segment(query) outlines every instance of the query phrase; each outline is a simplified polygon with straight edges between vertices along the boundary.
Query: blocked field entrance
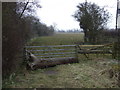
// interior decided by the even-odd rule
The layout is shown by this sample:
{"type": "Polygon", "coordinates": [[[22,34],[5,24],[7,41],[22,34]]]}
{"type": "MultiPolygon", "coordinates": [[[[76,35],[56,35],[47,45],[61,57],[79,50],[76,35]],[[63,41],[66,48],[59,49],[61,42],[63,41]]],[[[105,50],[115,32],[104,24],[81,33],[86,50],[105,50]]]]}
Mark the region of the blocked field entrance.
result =
{"type": "Polygon", "coordinates": [[[26,46],[26,50],[30,52],[34,55],[40,60],[36,61],[33,61],[32,64],[34,64],[36,67],[37,69],[37,67],[42,68],[56,65],[60,64],[73,63],[77,63],[78,61],[78,54],[76,45],[53,45],[51,46],[26,46]]]}

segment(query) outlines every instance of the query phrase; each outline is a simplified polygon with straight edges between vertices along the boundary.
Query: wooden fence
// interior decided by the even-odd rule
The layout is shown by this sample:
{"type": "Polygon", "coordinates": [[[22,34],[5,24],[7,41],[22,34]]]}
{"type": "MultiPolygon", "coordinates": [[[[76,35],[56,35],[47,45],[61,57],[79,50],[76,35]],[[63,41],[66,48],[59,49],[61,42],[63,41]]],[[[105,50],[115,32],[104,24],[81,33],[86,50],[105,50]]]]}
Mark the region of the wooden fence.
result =
{"type": "Polygon", "coordinates": [[[61,58],[65,57],[66,58],[70,57],[78,59],[76,58],[78,58],[78,54],[84,54],[87,58],[86,54],[111,54],[113,53],[111,48],[112,46],[112,44],[108,44],[106,45],[60,45],[44,46],[26,46],[26,49],[32,53],[37,57],[40,59],[55,58],[61,58]]]}
{"type": "Polygon", "coordinates": [[[53,66],[61,64],[73,63],[77,63],[79,62],[78,59],[78,52],[76,46],[77,45],[54,45],[50,46],[26,46],[26,50],[30,52],[36,56],[39,60],[31,62],[28,62],[27,67],[28,68],[32,69],[33,70],[37,69],[38,68],[44,68],[53,66]]]}
{"type": "Polygon", "coordinates": [[[78,58],[78,54],[82,54],[87,58],[89,59],[89,55],[87,54],[112,54],[111,45],[54,45],[50,46],[26,46],[26,50],[27,50],[36,56],[39,60],[37,63],[31,62],[34,63],[34,66],[29,67],[35,69],[39,67],[40,68],[42,68],[56,65],[61,64],[73,63],[77,63],[79,62],[78,58]]]}
{"type": "Polygon", "coordinates": [[[39,60],[37,64],[36,62],[37,67],[35,65],[35,68],[42,68],[48,67],[61,64],[73,63],[77,63],[79,62],[78,59],[78,54],[77,50],[76,45],[54,45],[50,46],[26,46],[26,49],[36,56],[39,60]]]}
{"type": "Polygon", "coordinates": [[[78,54],[82,54],[85,55],[86,58],[89,58],[89,54],[97,54],[95,55],[100,54],[104,54],[102,55],[107,54],[108,54],[112,55],[113,58],[113,56],[113,43],[109,43],[111,44],[99,45],[77,45],[77,48],[80,48],[78,50],[78,54]]]}
{"type": "Polygon", "coordinates": [[[57,58],[60,57],[58,58],[65,57],[72,57],[77,58],[77,52],[76,45],[53,45],[51,46],[26,46],[26,49],[32,53],[37,57],[41,59],[42,58],[57,58]]]}
{"type": "Polygon", "coordinates": [[[109,45],[78,45],[79,50],[78,53],[82,54],[86,54],[84,53],[89,54],[112,54],[112,45],[111,44],[109,45]]]}

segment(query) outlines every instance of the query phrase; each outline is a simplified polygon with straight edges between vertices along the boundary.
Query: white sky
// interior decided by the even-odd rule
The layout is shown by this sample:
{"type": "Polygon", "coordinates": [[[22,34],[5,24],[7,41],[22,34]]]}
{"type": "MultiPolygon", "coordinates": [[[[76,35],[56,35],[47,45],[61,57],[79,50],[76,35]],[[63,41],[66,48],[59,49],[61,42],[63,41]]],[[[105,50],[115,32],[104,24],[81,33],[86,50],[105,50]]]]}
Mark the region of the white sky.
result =
{"type": "MultiPolygon", "coordinates": [[[[80,3],[84,2],[86,0],[40,0],[40,4],[42,7],[42,8],[37,10],[37,16],[41,18],[39,19],[44,23],[48,25],[48,26],[51,25],[58,24],[56,25],[57,29],[61,30],[62,28],[62,30],[75,29],[79,29],[79,23],[76,21],[75,20],[72,16],[77,9],[76,5],[77,6],[80,3]]],[[[111,28],[115,28],[116,16],[116,10],[117,0],[102,0],[104,1],[100,0],[88,0],[86,1],[90,2],[88,1],[93,2],[102,7],[105,6],[105,7],[112,15],[112,16],[108,24],[108,27],[111,28]]]]}

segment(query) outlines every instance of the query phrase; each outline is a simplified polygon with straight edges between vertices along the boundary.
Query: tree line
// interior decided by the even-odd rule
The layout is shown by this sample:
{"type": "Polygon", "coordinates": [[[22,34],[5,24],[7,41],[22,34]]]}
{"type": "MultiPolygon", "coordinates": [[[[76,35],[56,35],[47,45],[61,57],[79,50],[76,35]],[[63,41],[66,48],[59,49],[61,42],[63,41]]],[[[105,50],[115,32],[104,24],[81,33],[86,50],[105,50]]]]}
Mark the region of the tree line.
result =
{"type": "Polygon", "coordinates": [[[78,33],[83,32],[78,29],[70,29],[68,30],[59,30],[56,32],[65,33],[78,33]]]}
{"type": "Polygon", "coordinates": [[[24,47],[27,41],[34,37],[42,36],[46,36],[54,34],[55,29],[54,28],[51,24],[51,26],[47,26],[46,24],[42,23],[41,22],[37,17],[35,17],[33,13],[35,12],[35,8],[41,8],[41,7],[38,3],[34,2],[29,2],[24,1],[26,2],[2,2],[2,74],[3,80],[8,77],[13,73],[15,73],[18,69],[20,70],[22,65],[24,61],[23,57],[24,55],[23,50],[24,52],[24,47]]]}

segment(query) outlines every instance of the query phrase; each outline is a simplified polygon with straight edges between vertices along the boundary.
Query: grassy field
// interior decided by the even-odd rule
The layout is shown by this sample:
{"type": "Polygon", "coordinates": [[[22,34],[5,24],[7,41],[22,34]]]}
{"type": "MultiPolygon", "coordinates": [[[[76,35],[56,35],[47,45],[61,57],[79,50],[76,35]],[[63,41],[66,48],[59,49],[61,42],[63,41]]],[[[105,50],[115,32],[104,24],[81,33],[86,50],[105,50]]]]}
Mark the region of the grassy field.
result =
{"type": "MultiPolygon", "coordinates": [[[[90,55],[90,59],[88,60],[86,59],[84,55],[79,55],[78,60],[79,58],[79,63],[69,64],[60,65],[53,67],[43,69],[39,69],[34,71],[28,71],[25,69],[21,72],[23,73],[16,74],[15,77],[9,80],[4,83],[3,87],[10,88],[107,88],[118,87],[118,83],[116,78],[115,76],[111,78],[110,75],[109,71],[110,71],[112,67],[116,62],[116,61],[112,59],[111,60],[109,55],[97,55],[99,56],[94,55],[90,55]]],[[[83,34],[57,34],[53,36],[49,36],[45,37],[45,36],[37,38],[32,39],[28,44],[29,45],[59,45],[76,44],[82,42],[83,42],[83,34]]]]}
{"type": "Polygon", "coordinates": [[[69,64],[59,65],[57,66],[44,69],[39,69],[35,71],[28,71],[24,70],[24,73],[21,73],[17,75],[14,79],[9,82],[6,82],[6,86],[5,84],[4,87],[11,88],[118,88],[118,83],[116,78],[115,77],[111,78],[110,77],[109,71],[110,67],[110,63],[115,62],[112,60],[100,58],[96,58],[98,59],[94,59],[91,61],[82,61],[79,63],[69,64]]]}
{"type": "Polygon", "coordinates": [[[52,36],[44,36],[37,38],[31,39],[31,41],[27,44],[30,45],[65,45],[78,44],[82,42],[83,42],[83,38],[84,34],[83,33],[80,33],[76,34],[56,34],[52,36]]]}

